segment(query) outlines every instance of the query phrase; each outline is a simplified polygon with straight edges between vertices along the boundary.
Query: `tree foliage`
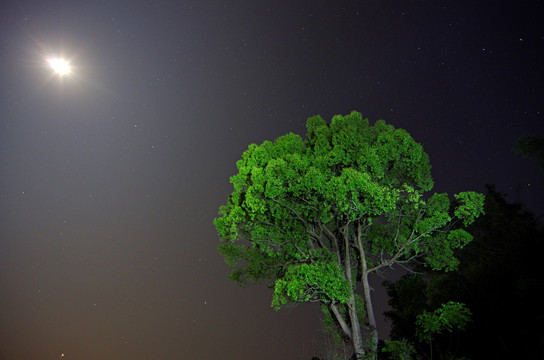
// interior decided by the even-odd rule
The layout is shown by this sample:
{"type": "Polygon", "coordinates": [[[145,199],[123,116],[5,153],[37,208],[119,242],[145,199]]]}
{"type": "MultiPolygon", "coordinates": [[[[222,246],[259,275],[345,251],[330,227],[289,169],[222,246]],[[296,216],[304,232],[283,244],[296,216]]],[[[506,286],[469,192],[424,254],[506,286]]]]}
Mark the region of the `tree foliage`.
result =
{"type": "Polygon", "coordinates": [[[456,255],[460,261],[457,272],[427,271],[421,275],[406,275],[394,284],[387,283],[392,311],[385,314],[392,320],[391,338],[395,340],[407,339],[416,345],[418,352],[422,353],[428,345],[426,340],[421,340],[414,335],[418,332],[416,323],[422,313],[429,314],[446,301],[463,302],[472,313],[472,321],[464,331],[433,337],[433,350],[439,359],[453,353],[473,359],[487,358],[500,359],[523,358],[542,358],[544,354],[541,344],[544,339],[544,332],[540,325],[544,320],[544,312],[539,300],[544,287],[541,275],[541,257],[544,250],[544,233],[534,216],[519,204],[507,202],[504,196],[495,190],[493,186],[488,186],[485,202],[485,214],[477,219],[469,228],[475,239],[456,255]]]}
{"type": "Polygon", "coordinates": [[[387,358],[397,360],[412,360],[416,355],[416,351],[414,345],[405,339],[400,340],[393,340],[387,341],[383,348],[382,347],[382,352],[390,354],[387,358]]]}
{"type": "Polygon", "coordinates": [[[220,207],[219,216],[214,222],[221,239],[219,250],[232,270],[230,278],[243,284],[264,282],[274,288],[272,306],[278,308],[287,303],[320,302],[329,311],[345,338],[352,343],[358,358],[375,352],[378,338],[368,278],[370,274],[398,263],[407,264],[418,259],[433,269],[451,271],[459,264],[453,252],[469,243],[472,236],[462,228],[473,222],[483,211],[483,196],[473,192],[457,193],[453,207],[447,194],[426,195],[433,185],[428,157],[421,146],[404,130],[397,129],[381,120],[372,125],[357,112],[344,116],[336,115],[329,124],[318,116],[308,118],[306,139],[291,133],[259,145],[251,144],[237,163],[238,173],[230,178],[234,188],[226,205],[220,207]],[[362,319],[357,310],[357,283],[361,286],[365,311],[362,319]]]}
{"type": "Polygon", "coordinates": [[[515,143],[513,149],[516,153],[520,154],[525,157],[535,160],[538,164],[540,170],[544,171],[544,137],[540,136],[532,135],[525,135],[518,138],[515,143]]]}
{"type": "Polygon", "coordinates": [[[416,333],[420,339],[430,341],[433,334],[440,334],[445,331],[452,332],[455,328],[463,330],[471,320],[471,311],[462,303],[450,301],[432,312],[425,311],[416,317],[416,324],[417,328],[416,333]]]}

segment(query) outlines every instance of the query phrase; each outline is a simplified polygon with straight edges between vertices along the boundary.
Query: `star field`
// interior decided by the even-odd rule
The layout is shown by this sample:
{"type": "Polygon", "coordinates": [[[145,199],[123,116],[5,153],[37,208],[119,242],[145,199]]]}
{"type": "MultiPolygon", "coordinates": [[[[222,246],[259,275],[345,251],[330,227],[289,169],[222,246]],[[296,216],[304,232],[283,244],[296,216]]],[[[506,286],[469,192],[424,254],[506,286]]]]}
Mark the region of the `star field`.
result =
{"type": "MultiPolygon", "coordinates": [[[[524,134],[542,135],[544,116],[544,28],[541,1],[295,1],[179,1],[47,1],[5,1],[0,8],[1,52],[0,145],[0,359],[92,359],[308,359],[325,351],[317,306],[299,306],[276,312],[270,308],[271,290],[260,287],[241,288],[227,279],[228,269],[217,251],[218,237],[211,222],[231,191],[228,179],[236,170],[235,164],[249,144],[273,139],[290,131],[304,135],[306,118],[319,113],[327,120],[335,114],[358,110],[372,122],[382,119],[409,132],[429,153],[436,192],[483,191],[486,183],[494,184],[511,198],[524,201],[539,215],[543,210],[542,174],[534,163],[511,152],[515,139],[524,134]],[[53,76],[43,61],[45,53],[65,55],[73,69],[69,77],[53,76]]],[[[388,304],[376,278],[378,315],[388,304]]]]}

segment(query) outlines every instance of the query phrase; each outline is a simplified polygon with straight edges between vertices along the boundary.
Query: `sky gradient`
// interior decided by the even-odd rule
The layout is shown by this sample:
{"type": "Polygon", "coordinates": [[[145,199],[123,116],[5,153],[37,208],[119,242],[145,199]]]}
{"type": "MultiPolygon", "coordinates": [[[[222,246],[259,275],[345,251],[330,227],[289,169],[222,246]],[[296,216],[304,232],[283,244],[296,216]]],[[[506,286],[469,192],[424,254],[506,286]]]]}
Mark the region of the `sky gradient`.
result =
{"type": "Polygon", "coordinates": [[[544,107],[544,26],[542,1],[373,1],[3,1],[0,14],[0,360],[56,360],[62,353],[67,360],[116,359],[308,359],[325,351],[316,306],[299,306],[275,312],[270,306],[272,291],[263,287],[241,288],[226,279],[229,270],[217,252],[218,237],[211,221],[232,190],[228,180],[236,171],[235,163],[250,143],[261,143],[292,131],[304,136],[306,118],[319,113],[328,121],[333,115],[359,111],[373,123],[379,119],[408,131],[429,153],[436,192],[483,191],[487,182],[508,194],[508,200],[524,200],[538,216],[544,213],[543,175],[535,163],[511,152],[515,139],[524,134],[543,135],[544,107]],[[73,74],[60,78],[47,67],[47,56],[65,56],[73,66],[73,74]]]}

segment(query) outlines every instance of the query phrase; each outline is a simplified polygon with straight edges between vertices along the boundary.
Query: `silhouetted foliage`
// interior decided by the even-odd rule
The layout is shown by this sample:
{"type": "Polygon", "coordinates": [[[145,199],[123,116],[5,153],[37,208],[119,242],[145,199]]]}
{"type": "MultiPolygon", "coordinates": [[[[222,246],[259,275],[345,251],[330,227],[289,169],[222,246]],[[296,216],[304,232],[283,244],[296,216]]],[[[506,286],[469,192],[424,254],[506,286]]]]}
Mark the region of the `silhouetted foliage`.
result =
{"type": "Polygon", "coordinates": [[[533,159],[533,160],[537,161],[539,168],[544,171],[544,137],[532,135],[524,135],[517,139],[514,145],[514,151],[518,153],[527,158],[533,159]]]}
{"type": "Polygon", "coordinates": [[[481,359],[544,358],[544,333],[541,325],[544,319],[540,295],[544,289],[542,277],[543,232],[533,215],[520,204],[507,202],[502,194],[496,191],[494,187],[488,186],[485,204],[485,215],[480,218],[469,228],[475,239],[458,254],[460,264],[457,272],[425,272],[419,275],[407,275],[396,283],[386,283],[393,311],[385,313],[392,321],[392,340],[399,340],[406,338],[414,343],[420,354],[425,353],[426,344],[417,341],[415,323],[416,316],[426,310],[431,310],[449,300],[464,302],[473,314],[472,321],[464,332],[438,336],[433,345],[435,354],[465,356],[471,359],[481,359]]]}

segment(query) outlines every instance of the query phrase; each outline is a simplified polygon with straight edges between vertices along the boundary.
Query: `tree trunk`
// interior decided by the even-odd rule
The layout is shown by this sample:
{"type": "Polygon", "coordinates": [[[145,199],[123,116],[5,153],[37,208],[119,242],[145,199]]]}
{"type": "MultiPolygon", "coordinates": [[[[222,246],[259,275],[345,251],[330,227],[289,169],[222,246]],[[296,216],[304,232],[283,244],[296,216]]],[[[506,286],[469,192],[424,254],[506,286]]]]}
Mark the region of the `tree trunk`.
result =
{"type": "Polygon", "coordinates": [[[356,246],[359,250],[359,255],[361,263],[361,282],[363,286],[363,290],[365,306],[367,314],[369,325],[370,336],[372,337],[372,344],[370,350],[375,354],[377,353],[378,337],[378,333],[372,303],[371,294],[371,290],[368,279],[368,266],[366,260],[366,256],[362,241],[362,224],[359,220],[357,224],[356,242],[356,246]]]}
{"type": "Polygon", "coordinates": [[[345,257],[344,262],[345,268],[344,270],[346,278],[351,286],[350,297],[348,304],[349,315],[351,324],[352,340],[357,360],[363,359],[365,352],[363,345],[360,322],[359,322],[356,305],[355,294],[352,278],[351,257],[349,239],[349,229],[347,224],[343,230],[345,257]]]}
{"type": "Polygon", "coordinates": [[[350,318],[351,322],[352,332],[352,340],[356,357],[357,360],[363,359],[365,354],[365,350],[363,344],[361,329],[357,313],[356,304],[355,298],[352,291],[352,294],[348,303],[349,313],[350,318]]]}
{"type": "Polygon", "coordinates": [[[368,279],[368,274],[364,269],[363,272],[361,282],[362,280],[363,287],[364,297],[370,330],[373,342],[372,346],[372,350],[375,354],[377,350],[378,340],[378,334],[375,317],[373,309],[371,295],[370,291],[371,291],[368,279]]]}

